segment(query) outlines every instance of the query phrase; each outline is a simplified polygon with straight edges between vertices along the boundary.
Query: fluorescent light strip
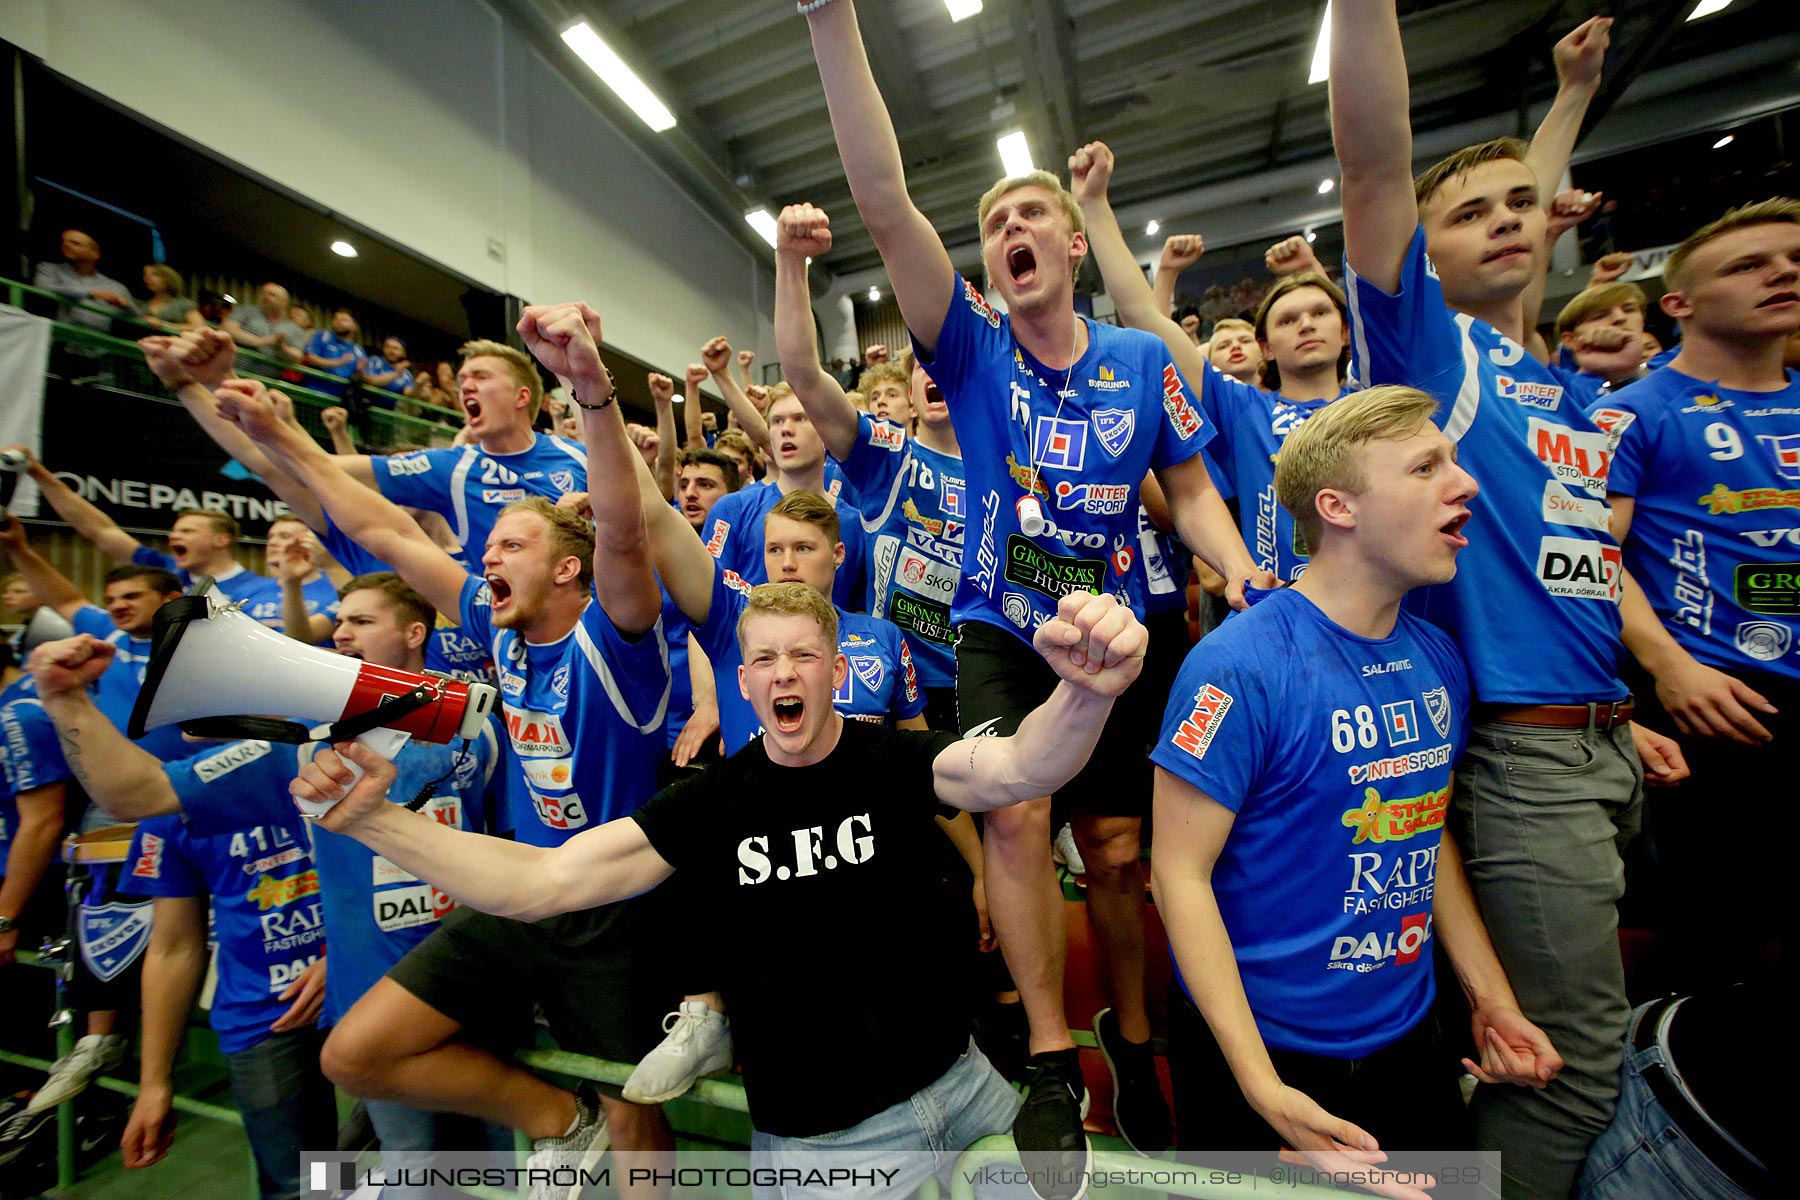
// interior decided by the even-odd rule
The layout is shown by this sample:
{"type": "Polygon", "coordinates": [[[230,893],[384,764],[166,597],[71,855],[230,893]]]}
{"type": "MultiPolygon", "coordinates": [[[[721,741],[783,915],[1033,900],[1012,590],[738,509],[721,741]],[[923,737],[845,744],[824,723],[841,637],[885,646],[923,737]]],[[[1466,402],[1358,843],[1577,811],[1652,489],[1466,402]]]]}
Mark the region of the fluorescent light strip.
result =
{"type": "Polygon", "coordinates": [[[1729,6],[1732,0],[1702,0],[1685,20],[1689,22],[1721,12],[1729,6]]]}
{"type": "Polygon", "coordinates": [[[1025,132],[1016,130],[997,139],[997,148],[1002,161],[1004,174],[1008,177],[1022,176],[1030,173],[1035,169],[1025,132]]]}
{"type": "Polygon", "coordinates": [[[953,24],[981,13],[983,7],[983,0],[944,0],[953,24]]]}
{"type": "Polygon", "coordinates": [[[1328,81],[1329,74],[1331,4],[1327,1],[1322,18],[1320,29],[1312,57],[1308,81],[1309,85],[1328,81]]]}
{"type": "Polygon", "coordinates": [[[777,235],[777,223],[775,218],[765,207],[745,213],[745,221],[773,247],[776,243],[777,235]]]}
{"type": "Polygon", "coordinates": [[[662,132],[674,127],[677,123],[674,115],[628,65],[594,30],[588,22],[580,21],[562,32],[562,39],[579,58],[654,132],[662,132]]]}

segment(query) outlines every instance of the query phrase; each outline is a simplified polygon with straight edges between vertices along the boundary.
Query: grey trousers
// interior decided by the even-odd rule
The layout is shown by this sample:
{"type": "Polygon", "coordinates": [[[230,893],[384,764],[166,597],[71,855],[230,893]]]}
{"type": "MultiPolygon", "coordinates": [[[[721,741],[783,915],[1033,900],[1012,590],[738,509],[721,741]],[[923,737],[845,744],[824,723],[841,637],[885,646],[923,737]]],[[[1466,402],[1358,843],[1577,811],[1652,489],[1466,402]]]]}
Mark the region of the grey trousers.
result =
{"type": "Polygon", "coordinates": [[[1624,888],[1621,850],[1639,828],[1643,775],[1628,724],[1607,733],[1488,722],[1475,726],[1459,768],[1449,819],[1489,933],[1524,1015],[1543,1030],[1566,1063],[1559,1077],[1543,1090],[1507,1085],[1478,1087],[1474,1105],[1477,1148],[1501,1153],[1507,1200],[1566,1200],[1579,1176],[1589,1145],[1608,1126],[1618,1094],[1621,1055],[1629,1014],[1618,942],[1616,905],[1624,888]]]}

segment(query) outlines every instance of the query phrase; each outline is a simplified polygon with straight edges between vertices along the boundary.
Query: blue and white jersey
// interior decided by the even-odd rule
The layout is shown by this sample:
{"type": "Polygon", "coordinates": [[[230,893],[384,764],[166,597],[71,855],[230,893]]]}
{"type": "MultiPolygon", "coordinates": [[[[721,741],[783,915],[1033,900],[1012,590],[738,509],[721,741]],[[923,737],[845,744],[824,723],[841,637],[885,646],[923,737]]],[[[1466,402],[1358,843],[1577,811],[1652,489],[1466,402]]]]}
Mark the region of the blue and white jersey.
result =
{"type": "MultiPolygon", "coordinates": [[[[1239,501],[1241,533],[1255,563],[1287,583],[1300,577],[1309,558],[1300,545],[1292,517],[1278,502],[1274,486],[1275,461],[1287,436],[1330,401],[1293,401],[1222,374],[1208,363],[1201,391],[1202,409],[1213,422],[1215,437],[1206,450],[1239,501]]],[[[1350,393],[1348,386],[1340,390],[1339,397],[1350,393]]]]}
{"type": "MultiPolygon", "coordinates": [[[[315,578],[301,585],[305,608],[309,616],[322,614],[335,620],[339,606],[338,589],[322,571],[315,578]]],[[[279,580],[271,580],[275,586],[273,594],[246,604],[244,611],[254,619],[271,628],[283,631],[281,586],[279,580]]],[[[333,644],[329,635],[316,644],[328,647],[333,644]]]]}
{"type": "Polygon", "coordinates": [[[1590,420],[1551,372],[1491,325],[1447,307],[1421,231],[1416,230],[1401,272],[1400,294],[1392,297],[1346,270],[1356,376],[1368,385],[1399,384],[1423,389],[1441,402],[1435,420],[1458,446],[1459,464],[1481,485],[1454,580],[1410,593],[1407,605],[1451,634],[1466,653],[1475,694],[1483,702],[1523,705],[1621,700],[1628,691],[1619,679],[1622,573],[1620,548],[1609,532],[1610,511],[1604,500],[1616,438],[1590,420]],[[1520,654],[1520,638],[1529,638],[1531,653],[1520,654]]]}
{"type": "Polygon", "coordinates": [[[1466,670],[1454,645],[1442,631],[1403,611],[1386,639],[1361,638],[1330,621],[1305,595],[1289,589],[1263,593],[1252,590],[1253,608],[1229,619],[1190,650],[1172,691],[1152,760],[1236,814],[1212,875],[1212,885],[1260,1035],[1271,1048],[1339,1058],[1359,1058],[1390,1044],[1427,1017],[1433,997],[1432,911],[1439,840],[1451,797],[1451,768],[1467,741],[1470,699],[1466,670]],[[1281,647],[1280,663],[1270,660],[1271,646],[1281,647]]]}
{"type": "MultiPolygon", "coordinates": [[[[254,573],[236,564],[229,573],[212,576],[214,586],[230,601],[242,604],[246,610],[269,600],[273,596],[279,613],[279,585],[274,579],[254,573]]],[[[169,555],[141,545],[132,555],[132,563],[141,566],[157,567],[175,573],[184,589],[191,589],[195,578],[186,569],[177,567],[174,559],[169,555]]],[[[278,620],[273,627],[280,629],[278,620]]]]}
{"type": "MultiPolygon", "coordinates": [[[[924,712],[925,699],[906,639],[892,622],[839,609],[838,614],[838,650],[849,662],[845,683],[833,693],[833,706],[844,717],[887,726],[924,712]]],[[[706,622],[691,629],[713,665],[717,691],[721,734],[727,756],[734,753],[765,731],[748,700],[743,697],[738,681],[738,669],[744,662],[737,638],[738,621],[746,607],[751,586],[729,570],[715,569],[712,598],[706,622]]]]}
{"type": "MultiPolygon", "coordinates": [[[[14,726],[0,723],[0,878],[4,878],[11,839],[17,834],[18,815],[11,763],[13,753],[28,754],[28,749],[22,740],[15,742],[14,726]]],[[[26,673],[0,691],[0,715],[17,700],[26,696],[35,697],[35,685],[32,675],[26,673]]],[[[17,736],[22,739],[22,730],[17,736]]]]}
{"type": "Polygon", "coordinates": [[[303,348],[304,353],[326,359],[336,359],[349,356],[349,361],[337,366],[310,366],[309,369],[336,376],[346,384],[332,384],[312,378],[307,379],[307,385],[335,395],[344,395],[347,390],[347,383],[354,378],[364,358],[364,352],[357,343],[339,337],[329,329],[314,331],[303,348]]]}
{"type": "Polygon", "coordinates": [[[842,466],[856,488],[871,569],[866,611],[899,627],[915,650],[919,679],[929,689],[955,685],[954,630],[950,617],[961,574],[968,507],[962,459],[922,446],[895,423],[859,414],[857,443],[842,466]]]}
{"type": "Polygon", "coordinates": [[[506,505],[535,494],[554,502],[566,493],[587,491],[587,456],[580,445],[552,435],[535,434],[532,446],[514,454],[491,454],[476,446],[430,449],[374,458],[370,461],[379,490],[394,503],[436,512],[445,517],[463,551],[463,564],[475,573],[498,514],[506,505]]]}
{"type": "Polygon", "coordinates": [[[671,684],[667,652],[660,623],[632,641],[620,634],[592,595],[574,628],[559,641],[529,644],[518,631],[491,626],[489,588],[480,578],[469,578],[462,593],[462,627],[488,647],[495,665],[504,721],[517,767],[510,824],[519,842],[543,846],[558,845],[580,831],[631,813],[656,791],[657,772],[666,748],[664,725],[671,684]]]}
{"type": "Polygon", "coordinates": [[[1800,373],[1789,372],[1784,390],[1751,393],[1722,388],[1669,367],[1617,392],[1590,415],[1619,439],[1608,483],[1610,492],[1636,498],[1624,562],[1677,642],[1700,662],[1725,671],[1759,670],[1800,679],[1800,475],[1800,373]]]}
{"type": "Polygon", "coordinates": [[[1146,574],[1134,569],[1139,556],[1137,510],[1141,482],[1147,472],[1187,461],[1211,439],[1213,430],[1162,343],[1154,335],[1085,321],[1089,339],[1085,354],[1066,371],[1048,369],[1025,352],[1012,335],[1009,318],[991,309],[978,290],[959,275],[933,355],[919,356],[944,394],[964,457],[971,538],[951,615],[953,624],[976,620],[1011,630],[1024,641],[1055,612],[1060,596],[1079,591],[1115,594],[1141,617],[1146,613],[1146,574]],[[1046,522],[1044,533],[1028,538],[1020,530],[1016,505],[1034,496],[1046,522]]]}
{"type": "Polygon", "coordinates": [[[671,687],[665,723],[665,729],[668,748],[672,750],[693,711],[694,702],[689,665],[689,651],[688,638],[693,625],[663,587],[661,617],[663,633],[667,642],[671,687]]]}
{"type": "MultiPolygon", "coordinates": [[[[191,834],[212,841],[241,836],[245,826],[300,824],[317,868],[315,891],[324,907],[262,914],[259,933],[269,954],[280,954],[303,944],[322,922],[329,931],[331,947],[323,1024],[332,1024],[408,951],[432,932],[455,904],[449,897],[352,839],[301,819],[287,787],[318,747],[240,741],[165,767],[191,834]]],[[[495,725],[492,721],[461,755],[456,745],[407,742],[396,757],[397,776],[389,791],[390,802],[410,803],[426,783],[442,778],[421,810],[452,828],[488,833],[505,786],[496,769],[502,753],[495,725]]],[[[254,876],[266,861],[260,856],[241,864],[244,874],[254,876]]]]}
{"type": "MultiPolygon", "coordinates": [[[[764,519],[785,496],[774,484],[763,484],[720,497],[709,512],[704,526],[706,547],[719,562],[720,568],[734,572],[751,587],[768,581],[763,542],[764,519]]],[[[832,602],[841,609],[859,609],[864,606],[867,575],[866,549],[860,513],[841,488],[832,498],[840,523],[840,538],[845,548],[845,558],[838,568],[832,592],[832,602]]]]}
{"type": "MultiPolygon", "coordinates": [[[[470,682],[494,683],[492,665],[488,649],[479,641],[469,635],[446,614],[438,613],[434,627],[425,647],[425,669],[470,682]]],[[[320,543],[353,577],[380,572],[394,572],[392,567],[371,555],[335,525],[327,514],[325,531],[320,535],[320,543]]]]}
{"type": "Polygon", "coordinates": [[[1553,361],[1548,368],[1556,380],[1564,386],[1566,397],[1578,405],[1584,412],[1592,408],[1605,396],[1614,390],[1604,377],[1583,371],[1573,366],[1564,366],[1553,361]]]}
{"type": "Polygon", "coordinates": [[[222,1052],[229,1055],[256,1045],[269,1037],[270,1028],[293,1004],[278,997],[325,952],[325,924],[321,914],[320,879],[300,817],[290,806],[286,820],[209,837],[196,837],[179,815],[153,817],[138,824],[119,883],[120,893],[152,897],[210,897],[217,978],[209,1015],[222,1052]]]}
{"type": "MultiPolygon", "coordinates": [[[[381,385],[379,390],[397,394],[404,394],[413,386],[414,378],[410,368],[401,370],[397,377],[388,383],[381,385]]],[[[395,369],[393,365],[380,354],[366,356],[363,365],[363,373],[370,375],[385,374],[395,369]]]]}
{"type": "Polygon", "coordinates": [[[31,676],[26,675],[0,693],[0,768],[7,789],[13,797],[45,786],[74,780],[66,763],[53,725],[36,693],[31,676]]]}
{"type": "MultiPolygon", "coordinates": [[[[146,673],[153,646],[151,639],[134,638],[117,628],[105,611],[94,605],[83,605],[72,617],[71,622],[77,633],[88,634],[114,645],[114,660],[90,690],[96,706],[114,727],[125,733],[146,673]]],[[[165,762],[190,756],[194,749],[193,743],[184,742],[178,725],[169,725],[148,731],[135,743],[165,762]]]]}

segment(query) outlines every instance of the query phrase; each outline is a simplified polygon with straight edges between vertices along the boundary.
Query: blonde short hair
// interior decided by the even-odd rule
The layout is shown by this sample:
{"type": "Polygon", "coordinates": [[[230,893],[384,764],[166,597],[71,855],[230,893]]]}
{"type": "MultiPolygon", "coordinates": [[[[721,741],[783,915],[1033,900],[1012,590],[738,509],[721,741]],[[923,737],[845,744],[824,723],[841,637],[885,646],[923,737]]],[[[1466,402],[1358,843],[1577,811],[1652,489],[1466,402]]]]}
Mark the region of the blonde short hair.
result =
{"type": "Polygon", "coordinates": [[[1215,338],[1223,331],[1234,328],[1242,329],[1251,334],[1253,338],[1257,336],[1256,327],[1249,321],[1235,317],[1227,317],[1216,321],[1207,342],[1215,338]]]}
{"type": "Polygon", "coordinates": [[[1274,483],[1280,504],[1287,509],[1309,554],[1317,551],[1323,525],[1315,504],[1319,491],[1329,489],[1358,493],[1369,485],[1361,449],[1367,442],[1411,436],[1437,411],[1438,403],[1431,395],[1414,388],[1392,385],[1373,387],[1330,403],[1288,435],[1277,458],[1274,483]]]}
{"type": "Polygon", "coordinates": [[[1571,331],[1586,321],[1603,316],[1618,305],[1635,302],[1641,311],[1646,310],[1647,300],[1645,292],[1634,283],[1614,282],[1585,289],[1570,300],[1557,316],[1555,330],[1558,338],[1571,331]]]}
{"type": "Polygon", "coordinates": [[[1072,232],[1085,233],[1085,219],[1078,204],[1056,175],[1041,169],[1021,175],[1007,177],[994,184],[978,201],[978,229],[984,235],[988,216],[995,205],[1003,196],[1021,188],[1033,186],[1040,187],[1051,193],[1056,203],[1070,223],[1072,232]]]}
{"type": "Polygon", "coordinates": [[[838,616],[829,598],[810,586],[799,583],[766,583],[753,588],[737,623],[736,634],[741,654],[746,653],[745,630],[751,617],[760,614],[804,616],[812,618],[818,625],[833,653],[837,644],[838,616]]]}
{"type": "Polygon", "coordinates": [[[817,527],[826,534],[828,543],[834,545],[840,540],[841,522],[833,502],[822,493],[808,490],[797,490],[784,497],[768,511],[768,516],[776,516],[817,527]]]}
{"type": "Polygon", "coordinates": [[[516,384],[529,390],[528,419],[535,421],[543,403],[544,393],[542,379],[532,358],[517,348],[493,340],[479,339],[463,343],[458,352],[464,364],[473,357],[494,357],[503,360],[516,384]]]}
{"type": "Polygon", "coordinates": [[[1679,244],[1666,261],[1663,273],[1666,286],[1671,290],[1680,290],[1684,285],[1681,277],[1692,254],[1713,240],[1740,229],[1771,223],[1800,224],[1800,200],[1786,197],[1773,197],[1766,200],[1731,209],[1722,216],[1698,229],[1679,244]]]}
{"type": "Polygon", "coordinates": [[[1529,146],[1517,137],[1504,137],[1463,148],[1441,160],[1415,178],[1415,196],[1417,205],[1422,211],[1435,193],[1453,179],[1489,162],[1510,160],[1526,163],[1529,146]]]}
{"type": "Polygon", "coordinates": [[[543,496],[529,496],[523,500],[511,502],[500,511],[502,517],[515,512],[527,512],[542,518],[548,527],[547,532],[554,560],[572,556],[577,558],[581,565],[579,584],[585,592],[593,583],[594,529],[590,522],[569,509],[558,507],[543,496]]]}
{"type": "Polygon", "coordinates": [[[910,356],[906,363],[891,361],[879,363],[863,371],[858,381],[856,390],[867,396],[878,386],[883,383],[895,383],[910,392],[911,378],[910,356]]]}

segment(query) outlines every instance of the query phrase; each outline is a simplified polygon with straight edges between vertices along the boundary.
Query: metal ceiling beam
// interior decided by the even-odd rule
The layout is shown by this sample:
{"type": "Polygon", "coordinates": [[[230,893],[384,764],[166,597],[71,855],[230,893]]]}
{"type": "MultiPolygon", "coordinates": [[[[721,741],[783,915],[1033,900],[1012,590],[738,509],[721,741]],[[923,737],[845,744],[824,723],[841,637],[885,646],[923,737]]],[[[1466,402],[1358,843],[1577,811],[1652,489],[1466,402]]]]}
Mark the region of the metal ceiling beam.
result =
{"type": "Polygon", "coordinates": [[[913,66],[911,52],[888,3],[863,4],[858,8],[857,17],[873,74],[894,125],[903,153],[920,139],[936,132],[939,126],[938,118],[920,83],[920,74],[913,66]]]}
{"type": "Polygon", "coordinates": [[[1059,0],[1029,0],[1014,5],[1015,23],[1022,46],[1028,47],[1037,71],[1027,73],[1047,110],[1046,121],[1056,144],[1040,149],[1050,163],[1058,163],[1082,144],[1081,134],[1086,128],[1075,62],[1073,27],[1059,0]]]}
{"type": "Polygon", "coordinates": [[[1692,7],[1692,0],[1664,0],[1628,48],[1623,48],[1614,68],[1603,76],[1600,90],[1591,103],[1584,118],[1578,140],[1587,135],[1612,108],[1649,62],[1653,60],[1683,23],[1687,13],[1692,7]]]}

